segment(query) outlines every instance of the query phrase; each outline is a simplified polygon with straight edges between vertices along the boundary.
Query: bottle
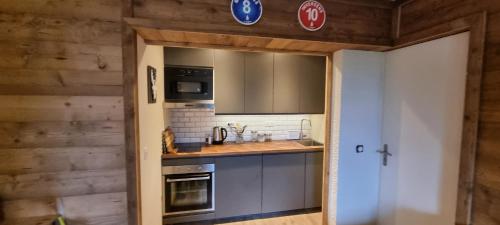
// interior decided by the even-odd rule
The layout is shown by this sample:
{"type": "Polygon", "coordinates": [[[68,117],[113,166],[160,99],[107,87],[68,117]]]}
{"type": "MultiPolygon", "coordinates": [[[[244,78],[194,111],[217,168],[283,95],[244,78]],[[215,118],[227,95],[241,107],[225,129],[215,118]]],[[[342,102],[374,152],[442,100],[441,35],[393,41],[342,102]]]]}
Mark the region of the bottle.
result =
{"type": "Polygon", "coordinates": [[[265,134],[265,142],[272,142],[272,134],[273,133],[269,132],[265,134]]]}

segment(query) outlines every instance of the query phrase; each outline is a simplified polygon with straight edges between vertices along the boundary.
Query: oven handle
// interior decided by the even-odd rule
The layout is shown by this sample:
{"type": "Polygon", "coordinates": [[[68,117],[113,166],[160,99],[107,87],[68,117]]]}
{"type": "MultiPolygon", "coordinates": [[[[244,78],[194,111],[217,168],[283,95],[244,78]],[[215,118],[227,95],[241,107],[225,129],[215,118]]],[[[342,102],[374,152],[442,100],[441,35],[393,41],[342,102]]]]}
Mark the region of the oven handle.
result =
{"type": "Polygon", "coordinates": [[[167,182],[170,183],[179,182],[192,181],[209,180],[210,180],[210,176],[206,176],[204,177],[189,178],[177,179],[167,179],[167,182]]]}

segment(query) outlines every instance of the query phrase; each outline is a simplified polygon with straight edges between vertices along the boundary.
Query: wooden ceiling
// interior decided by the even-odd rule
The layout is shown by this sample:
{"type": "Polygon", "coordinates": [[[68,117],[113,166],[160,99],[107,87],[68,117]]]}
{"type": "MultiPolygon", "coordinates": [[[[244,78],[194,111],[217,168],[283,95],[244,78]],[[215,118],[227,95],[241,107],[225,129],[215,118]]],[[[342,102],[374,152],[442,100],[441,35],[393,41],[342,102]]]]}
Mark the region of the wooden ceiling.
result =
{"type": "Polygon", "coordinates": [[[134,18],[125,18],[126,22],[137,31],[138,34],[144,39],[147,44],[156,45],[161,45],[173,47],[211,48],[218,49],[227,49],[251,51],[293,52],[320,55],[326,55],[342,49],[381,51],[388,50],[390,46],[339,43],[305,40],[299,40],[278,38],[251,36],[247,36],[228,34],[219,34],[198,32],[171,30],[152,27],[147,23],[143,23],[144,20],[138,20],[134,18]]]}

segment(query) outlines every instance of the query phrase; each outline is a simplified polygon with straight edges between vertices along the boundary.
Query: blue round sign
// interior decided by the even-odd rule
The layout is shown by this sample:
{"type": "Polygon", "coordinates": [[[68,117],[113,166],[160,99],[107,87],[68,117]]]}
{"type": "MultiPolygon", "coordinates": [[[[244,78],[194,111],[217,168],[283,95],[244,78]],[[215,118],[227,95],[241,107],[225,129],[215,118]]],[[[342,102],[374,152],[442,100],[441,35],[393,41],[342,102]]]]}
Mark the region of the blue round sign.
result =
{"type": "Polygon", "coordinates": [[[258,22],[262,16],[263,12],[263,8],[261,3],[260,0],[232,0],[231,5],[231,9],[233,17],[241,24],[246,25],[252,25],[258,22]]]}

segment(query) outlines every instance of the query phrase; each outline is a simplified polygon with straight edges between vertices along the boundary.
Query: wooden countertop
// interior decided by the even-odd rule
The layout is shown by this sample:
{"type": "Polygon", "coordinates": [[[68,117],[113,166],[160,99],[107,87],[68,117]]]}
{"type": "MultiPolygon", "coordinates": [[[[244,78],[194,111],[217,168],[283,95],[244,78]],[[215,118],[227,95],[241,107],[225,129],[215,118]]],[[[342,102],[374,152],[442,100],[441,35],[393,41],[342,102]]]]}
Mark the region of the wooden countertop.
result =
{"type": "Polygon", "coordinates": [[[294,141],[271,141],[273,142],[256,143],[252,142],[240,144],[230,143],[226,143],[223,145],[214,145],[206,147],[203,147],[201,152],[177,153],[169,153],[162,156],[163,159],[186,158],[209,157],[233,156],[244,155],[270,154],[287,153],[314,152],[323,151],[323,146],[304,146],[294,141]]]}

